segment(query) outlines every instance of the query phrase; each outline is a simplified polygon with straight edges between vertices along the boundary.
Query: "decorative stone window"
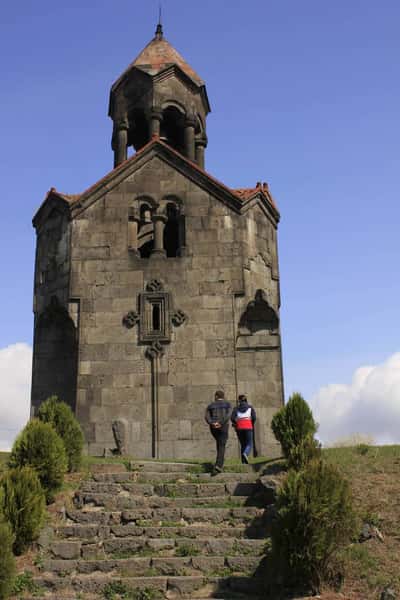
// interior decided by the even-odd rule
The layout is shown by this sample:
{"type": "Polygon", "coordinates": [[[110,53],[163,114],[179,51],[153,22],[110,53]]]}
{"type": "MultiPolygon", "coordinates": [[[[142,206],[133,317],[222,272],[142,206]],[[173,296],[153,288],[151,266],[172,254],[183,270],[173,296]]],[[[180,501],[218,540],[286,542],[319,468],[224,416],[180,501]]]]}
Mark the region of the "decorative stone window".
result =
{"type": "Polygon", "coordinates": [[[170,294],[164,291],[162,282],[157,279],[153,279],[147,283],[145,291],[138,295],[138,310],[131,310],[122,317],[122,324],[128,329],[133,329],[138,323],[139,327],[138,335],[139,343],[147,345],[145,353],[148,358],[152,360],[162,356],[164,352],[164,344],[171,342],[171,331],[172,327],[181,327],[187,320],[187,315],[180,309],[174,309],[170,294]]]}
{"type": "Polygon", "coordinates": [[[169,293],[162,291],[161,283],[159,288],[144,292],[139,295],[140,324],[139,333],[140,342],[144,343],[148,343],[156,340],[164,342],[170,341],[169,293]]]}

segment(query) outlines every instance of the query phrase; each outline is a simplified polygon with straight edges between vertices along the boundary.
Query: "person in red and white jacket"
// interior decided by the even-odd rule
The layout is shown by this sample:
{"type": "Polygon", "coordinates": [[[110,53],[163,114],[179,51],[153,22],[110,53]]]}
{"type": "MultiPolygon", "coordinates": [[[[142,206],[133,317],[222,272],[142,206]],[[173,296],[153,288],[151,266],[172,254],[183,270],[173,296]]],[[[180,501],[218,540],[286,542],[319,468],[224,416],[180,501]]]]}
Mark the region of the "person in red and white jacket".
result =
{"type": "Polygon", "coordinates": [[[231,417],[232,424],[236,431],[241,447],[241,456],[243,464],[248,464],[248,457],[251,451],[253,444],[254,424],[256,420],[256,413],[253,407],[248,403],[245,395],[239,395],[238,400],[238,406],[234,408],[231,417]]]}

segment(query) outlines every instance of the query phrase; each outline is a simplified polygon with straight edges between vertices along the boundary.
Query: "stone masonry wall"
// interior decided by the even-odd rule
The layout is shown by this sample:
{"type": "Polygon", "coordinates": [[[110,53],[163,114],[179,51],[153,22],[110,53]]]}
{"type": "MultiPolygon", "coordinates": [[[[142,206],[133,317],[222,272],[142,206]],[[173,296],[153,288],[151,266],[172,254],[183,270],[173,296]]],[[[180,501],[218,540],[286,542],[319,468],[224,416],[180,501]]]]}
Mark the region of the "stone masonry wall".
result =
{"type": "Polygon", "coordinates": [[[75,409],[76,391],[78,338],[77,333],[76,305],[70,301],[69,291],[70,263],[70,224],[67,215],[53,207],[39,227],[38,232],[35,267],[34,290],[34,341],[32,391],[32,404],[34,412],[42,401],[55,394],[75,409]]]}
{"type": "MultiPolygon", "coordinates": [[[[163,458],[189,458],[214,456],[214,444],[204,420],[204,412],[216,389],[222,388],[233,404],[238,393],[247,393],[259,415],[258,437],[264,451],[273,451],[268,427],[272,413],[282,404],[280,365],[280,337],[265,331],[258,334],[257,342],[243,349],[241,340],[255,337],[238,334],[237,321],[257,289],[264,289],[272,306],[278,308],[278,283],[271,275],[274,265],[267,265],[262,255],[264,247],[269,249],[270,262],[276,257],[273,227],[264,214],[252,209],[246,215],[240,216],[156,156],[80,214],[72,223],[71,297],[80,298],[79,369],[78,374],[77,415],[84,426],[89,453],[98,454],[115,446],[111,424],[116,418],[125,419],[129,425],[128,453],[141,458],[152,456],[152,380],[151,363],[145,356],[146,346],[138,343],[138,328],[126,329],[121,322],[130,310],[139,311],[137,298],[151,280],[159,279],[170,296],[173,309],[181,309],[188,318],[180,327],[171,327],[171,342],[165,345],[165,353],[159,361],[158,384],[159,419],[159,456],[163,458]],[[184,205],[186,234],[186,251],[184,257],[140,259],[128,250],[128,210],[142,194],[159,203],[168,193],[176,196],[184,205]]],[[[239,451],[232,431],[227,454],[235,456],[239,451]]]]}

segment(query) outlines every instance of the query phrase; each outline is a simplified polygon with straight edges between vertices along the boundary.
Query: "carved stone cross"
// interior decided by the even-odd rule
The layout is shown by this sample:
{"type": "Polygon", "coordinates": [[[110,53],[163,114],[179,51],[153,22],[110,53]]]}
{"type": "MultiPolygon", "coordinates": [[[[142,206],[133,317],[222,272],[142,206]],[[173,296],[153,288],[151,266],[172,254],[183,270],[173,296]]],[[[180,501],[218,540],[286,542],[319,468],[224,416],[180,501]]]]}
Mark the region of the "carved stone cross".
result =
{"type": "Polygon", "coordinates": [[[151,362],[151,391],[152,413],[152,457],[159,458],[159,359],[164,355],[164,345],[171,342],[171,326],[179,327],[187,321],[187,315],[180,309],[170,311],[171,301],[171,295],[163,289],[163,285],[159,280],[155,279],[147,283],[145,291],[138,295],[138,311],[132,310],[123,316],[122,323],[126,328],[131,329],[137,324],[139,328],[138,337],[140,343],[147,345],[145,355],[151,362]]]}

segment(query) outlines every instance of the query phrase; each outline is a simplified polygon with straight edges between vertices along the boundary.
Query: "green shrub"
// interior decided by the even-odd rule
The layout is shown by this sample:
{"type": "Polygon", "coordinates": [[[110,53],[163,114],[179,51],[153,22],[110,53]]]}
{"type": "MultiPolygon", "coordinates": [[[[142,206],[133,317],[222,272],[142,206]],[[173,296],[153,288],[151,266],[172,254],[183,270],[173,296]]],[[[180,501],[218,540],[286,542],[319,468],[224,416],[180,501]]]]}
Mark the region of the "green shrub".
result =
{"type": "Polygon", "coordinates": [[[54,499],[54,494],[60,489],[67,469],[67,459],[65,449],[62,440],[50,424],[41,422],[41,421],[33,418],[26,426],[18,436],[14,443],[9,460],[9,467],[14,468],[26,466],[31,466],[37,473],[48,503],[54,499]]]}
{"type": "Polygon", "coordinates": [[[314,420],[311,410],[303,398],[299,393],[294,393],[289,399],[286,405],[275,414],[272,420],[271,426],[276,439],[280,442],[284,456],[287,459],[289,468],[300,469],[311,460],[318,457],[320,453],[320,446],[314,437],[317,430],[317,425],[314,420]]]}
{"type": "Polygon", "coordinates": [[[41,421],[46,422],[51,424],[63,440],[68,460],[68,468],[69,472],[78,470],[81,464],[83,444],[84,440],[83,433],[80,425],[69,406],[65,402],[59,401],[58,396],[52,396],[41,405],[38,412],[38,417],[41,421]]]}
{"type": "Polygon", "coordinates": [[[13,587],[14,577],[16,568],[15,563],[15,559],[12,551],[12,547],[14,542],[14,537],[12,533],[10,525],[0,518],[0,594],[0,600],[5,600],[11,592],[13,587]]]}
{"type": "Polygon", "coordinates": [[[338,559],[339,553],[349,542],[355,531],[356,526],[349,484],[340,474],[335,467],[320,460],[311,462],[301,471],[290,470],[277,498],[277,515],[272,532],[272,551],[277,569],[283,581],[292,586],[310,589],[317,593],[323,582],[332,583],[340,574],[338,559]]]}
{"type": "Polygon", "coordinates": [[[21,554],[26,547],[38,537],[45,518],[45,495],[41,486],[37,473],[31,467],[27,466],[21,468],[11,469],[6,472],[0,483],[2,490],[2,494],[0,498],[0,509],[11,526],[15,537],[13,548],[15,554],[21,554]]]}
{"type": "Polygon", "coordinates": [[[365,455],[369,453],[370,447],[368,444],[364,443],[361,443],[356,446],[356,452],[361,455],[365,455]]]}
{"type": "Polygon", "coordinates": [[[18,574],[15,578],[12,591],[14,595],[21,594],[27,592],[33,596],[43,596],[44,590],[33,579],[33,575],[31,571],[26,570],[22,573],[18,574]]]}

